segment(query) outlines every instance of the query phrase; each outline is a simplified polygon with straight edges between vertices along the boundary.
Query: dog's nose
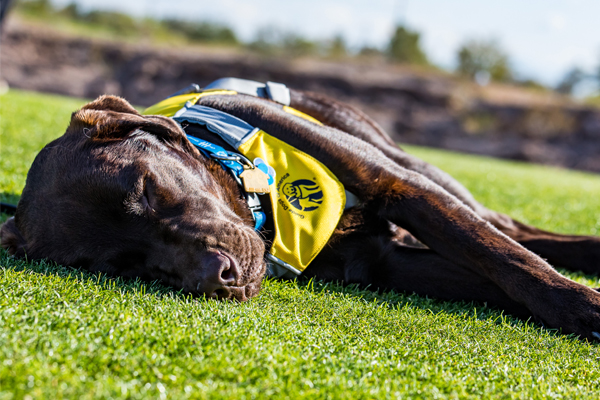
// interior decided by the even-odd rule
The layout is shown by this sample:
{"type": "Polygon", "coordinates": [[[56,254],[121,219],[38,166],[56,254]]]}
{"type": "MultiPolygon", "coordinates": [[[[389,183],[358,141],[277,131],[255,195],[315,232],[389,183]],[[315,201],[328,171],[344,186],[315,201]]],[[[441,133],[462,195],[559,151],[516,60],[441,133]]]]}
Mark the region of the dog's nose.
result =
{"type": "Polygon", "coordinates": [[[220,251],[208,251],[203,255],[201,265],[203,271],[202,275],[203,279],[197,286],[198,292],[205,294],[207,298],[222,299],[236,299],[240,301],[246,300],[245,292],[244,288],[234,287],[239,277],[239,267],[235,258],[230,255],[220,251]]]}

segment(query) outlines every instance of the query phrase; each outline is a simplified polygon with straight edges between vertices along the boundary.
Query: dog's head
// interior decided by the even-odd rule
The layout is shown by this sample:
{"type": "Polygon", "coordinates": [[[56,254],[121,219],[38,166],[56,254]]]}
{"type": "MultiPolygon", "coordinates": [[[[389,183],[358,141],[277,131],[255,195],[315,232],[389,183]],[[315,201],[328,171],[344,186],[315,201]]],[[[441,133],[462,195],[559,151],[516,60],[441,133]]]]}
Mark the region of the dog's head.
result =
{"type": "Polygon", "coordinates": [[[64,265],[81,266],[89,270],[148,280],[158,279],[169,285],[191,293],[205,294],[210,297],[244,300],[258,293],[261,279],[265,272],[264,244],[253,228],[252,217],[232,178],[214,162],[205,158],[191,145],[178,125],[168,118],[141,115],[122,98],[103,96],[74,113],[69,127],[63,136],[47,145],[37,156],[28,174],[27,182],[15,215],[2,226],[1,243],[10,253],[35,259],[47,258],[64,265]]]}

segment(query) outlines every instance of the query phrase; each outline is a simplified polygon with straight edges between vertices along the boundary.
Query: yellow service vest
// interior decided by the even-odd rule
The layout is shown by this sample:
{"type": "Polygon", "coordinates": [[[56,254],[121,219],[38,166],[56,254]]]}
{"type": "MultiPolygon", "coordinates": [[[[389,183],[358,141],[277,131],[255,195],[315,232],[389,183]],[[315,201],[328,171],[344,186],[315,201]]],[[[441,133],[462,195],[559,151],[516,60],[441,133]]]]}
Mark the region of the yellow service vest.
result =
{"type": "MultiPolygon", "coordinates": [[[[252,126],[228,114],[196,104],[199,99],[205,96],[220,94],[237,94],[230,90],[209,90],[198,93],[184,94],[166,99],[144,111],[145,115],[159,115],[202,124],[220,136],[239,152],[251,160],[258,158],[263,160],[275,170],[275,180],[270,186],[270,196],[275,229],[275,234],[268,259],[282,261],[287,265],[286,269],[297,275],[304,271],[325,245],[333,233],[345,208],[346,194],[343,185],[329,169],[316,159],[259,129],[252,126]]],[[[313,118],[288,106],[282,108],[290,114],[321,124],[313,118]]],[[[287,276],[281,271],[271,273],[277,276],[287,276]]]]}

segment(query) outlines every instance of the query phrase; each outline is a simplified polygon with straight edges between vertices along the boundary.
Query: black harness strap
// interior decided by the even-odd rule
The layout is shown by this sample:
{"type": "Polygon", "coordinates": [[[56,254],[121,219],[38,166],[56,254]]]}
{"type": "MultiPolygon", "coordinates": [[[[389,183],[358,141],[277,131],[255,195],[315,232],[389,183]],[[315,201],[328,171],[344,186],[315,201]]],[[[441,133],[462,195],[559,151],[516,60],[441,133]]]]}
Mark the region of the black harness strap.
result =
{"type": "Polygon", "coordinates": [[[14,215],[16,212],[17,207],[14,205],[6,203],[0,203],[0,213],[6,213],[4,214],[14,215]]]}

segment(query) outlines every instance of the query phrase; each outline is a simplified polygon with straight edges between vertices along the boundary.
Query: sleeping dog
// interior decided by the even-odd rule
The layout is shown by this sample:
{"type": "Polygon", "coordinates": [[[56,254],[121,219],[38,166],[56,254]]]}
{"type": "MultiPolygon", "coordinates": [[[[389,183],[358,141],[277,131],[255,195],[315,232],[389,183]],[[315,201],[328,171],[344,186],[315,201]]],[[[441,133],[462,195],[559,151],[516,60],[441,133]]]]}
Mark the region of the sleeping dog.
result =
{"type": "Polygon", "coordinates": [[[1,227],[1,245],[15,256],[47,260],[121,276],[160,281],[187,292],[215,298],[243,301],[258,294],[264,273],[287,277],[306,276],[440,297],[487,302],[520,316],[532,316],[545,325],[589,339],[600,339],[600,293],[559,275],[552,266],[598,274],[600,270],[600,240],[595,237],[557,235],[528,226],[482,206],[451,176],[401,150],[373,120],[357,109],[319,94],[290,90],[280,85],[231,80],[204,91],[195,90],[172,97],[163,107],[153,108],[163,115],[142,115],[123,99],[104,95],[73,114],[65,134],[45,147],[33,163],[15,216],[1,227]],[[309,164],[309,171],[292,176],[290,164],[281,161],[277,143],[309,164]],[[254,152],[274,145],[276,154],[253,158],[254,152]]]}

